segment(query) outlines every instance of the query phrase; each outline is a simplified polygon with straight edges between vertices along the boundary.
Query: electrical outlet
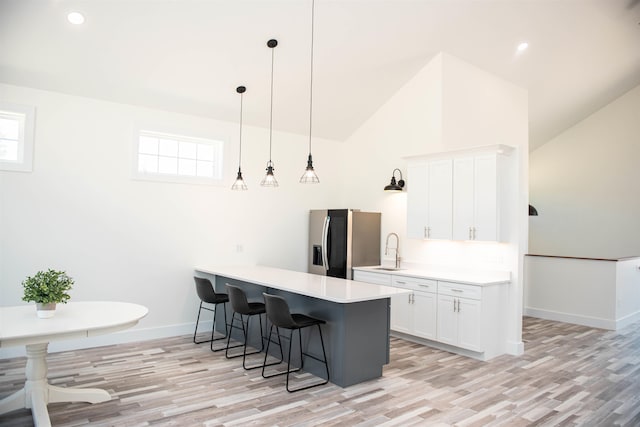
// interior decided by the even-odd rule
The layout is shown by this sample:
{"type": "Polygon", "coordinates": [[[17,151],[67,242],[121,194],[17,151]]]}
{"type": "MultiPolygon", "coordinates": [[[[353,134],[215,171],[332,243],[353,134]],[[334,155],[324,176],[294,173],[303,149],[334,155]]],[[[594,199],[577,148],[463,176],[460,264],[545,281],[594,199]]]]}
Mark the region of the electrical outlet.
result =
{"type": "Polygon", "coordinates": [[[242,253],[243,251],[243,245],[239,244],[237,244],[236,247],[236,252],[238,253],[242,253]]]}

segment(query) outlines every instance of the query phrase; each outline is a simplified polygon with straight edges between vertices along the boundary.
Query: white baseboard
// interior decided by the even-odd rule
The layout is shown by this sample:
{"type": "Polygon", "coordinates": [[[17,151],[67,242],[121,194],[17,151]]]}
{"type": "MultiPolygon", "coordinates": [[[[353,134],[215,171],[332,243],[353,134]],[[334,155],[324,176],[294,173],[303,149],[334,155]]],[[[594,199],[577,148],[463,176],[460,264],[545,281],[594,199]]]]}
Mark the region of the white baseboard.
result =
{"type": "MultiPolygon", "coordinates": [[[[49,353],[74,350],[126,343],[171,337],[183,335],[192,335],[194,331],[195,323],[186,323],[150,328],[135,328],[110,334],[78,339],[51,342],[49,346],[49,353]]],[[[26,350],[24,346],[0,348],[0,359],[19,357],[26,357],[26,350]]],[[[211,330],[212,325],[212,321],[201,321],[198,329],[204,331],[211,330]]]]}
{"type": "Polygon", "coordinates": [[[625,327],[638,321],[640,321],[640,311],[637,312],[632,314],[631,314],[619,319],[617,319],[616,324],[616,330],[619,330],[625,327]]]}
{"type": "Polygon", "coordinates": [[[477,352],[454,346],[439,342],[391,330],[390,335],[399,338],[415,343],[432,347],[441,350],[472,358],[477,360],[484,361],[488,360],[484,353],[480,352],[477,352]]]}
{"type": "Polygon", "coordinates": [[[521,341],[516,342],[514,341],[508,341],[507,344],[507,354],[517,356],[523,355],[525,350],[524,346],[524,343],[521,341]]]}
{"type": "Polygon", "coordinates": [[[525,307],[524,311],[524,315],[549,320],[575,324],[609,330],[616,330],[617,326],[616,320],[598,318],[580,315],[552,311],[548,310],[525,307]]]}

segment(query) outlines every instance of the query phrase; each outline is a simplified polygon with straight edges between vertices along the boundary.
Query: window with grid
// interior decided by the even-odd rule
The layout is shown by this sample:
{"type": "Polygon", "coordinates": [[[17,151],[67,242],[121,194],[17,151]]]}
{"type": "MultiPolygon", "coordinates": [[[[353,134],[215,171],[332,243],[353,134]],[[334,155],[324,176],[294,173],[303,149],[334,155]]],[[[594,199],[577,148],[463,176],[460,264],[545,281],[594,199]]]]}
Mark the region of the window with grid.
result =
{"type": "Polygon", "coordinates": [[[214,182],[222,180],[223,173],[222,169],[223,161],[223,141],[196,138],[141,130],[138,136],[137,163],[137,175],[145,178],[183,182],[214,182]]]}
{"type": "Polygon", "coordinates": [[[26,106],[0,103],[0,170],[13,171],[32,171],[33,145],[34,108],[26,106]]]}

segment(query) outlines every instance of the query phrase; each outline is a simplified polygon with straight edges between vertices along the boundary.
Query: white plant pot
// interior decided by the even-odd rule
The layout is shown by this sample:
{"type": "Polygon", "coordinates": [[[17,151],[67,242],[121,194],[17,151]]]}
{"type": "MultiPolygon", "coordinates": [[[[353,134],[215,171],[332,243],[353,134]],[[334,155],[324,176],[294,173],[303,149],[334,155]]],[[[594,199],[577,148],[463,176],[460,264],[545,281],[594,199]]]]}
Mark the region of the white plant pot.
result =
{"type": "Polygon", "coordinates": [[[38,318],[50,318],[54,316],[55,314],[56,307],[56,303],[38,303],[36,304],[37,314],[38,318]]]}

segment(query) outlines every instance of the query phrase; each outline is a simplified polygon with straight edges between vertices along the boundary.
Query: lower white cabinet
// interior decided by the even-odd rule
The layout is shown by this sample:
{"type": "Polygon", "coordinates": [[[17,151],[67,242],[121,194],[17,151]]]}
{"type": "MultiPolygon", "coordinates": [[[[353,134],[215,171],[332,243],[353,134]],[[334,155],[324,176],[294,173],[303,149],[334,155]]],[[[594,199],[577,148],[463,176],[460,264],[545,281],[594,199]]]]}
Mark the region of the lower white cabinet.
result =
{"type": "Polygon", "coordinates": [[[413,291],[408,295],[399,295],[391,298],[390,330],[471,351],[465,354],[485,360],[506,352],[506,331],[507,289],[505,283],[487,286],[458,283],[424,278],[356,271],[353,279],[403,288],[413,291]]]}
{"type": "Polygon", "coordinates": [[[481,353],[485,350],[482,333],[483,318],[482,305],[482,287],[451,282],[439,282],[438,287],[438,341],[481,353]]]}
{"type": "Polygon", "coordinates": [[[438,295],[438,330],[437,335],[440,342],[475,351],[480,352],[484,351],[482,344],[480,327],[481,323],[481,302],[474,300],[446,295],[438,295]]]}
{"type": "Polygon", "coordinates": [[[413,334],[420,337],[435,340],[437,331],[437,295],[433,293],[414,291],[413,310],[413,334]]]}
{"type": "Polygon", "coordinates": [[[399,295],[391,299],[391,330],[429,339],[436,339],[437,326],[437,282],[432,280],[399,276],[392,276],[392,286],[408,289],[414,291],[408,295],[399,295]]]}

